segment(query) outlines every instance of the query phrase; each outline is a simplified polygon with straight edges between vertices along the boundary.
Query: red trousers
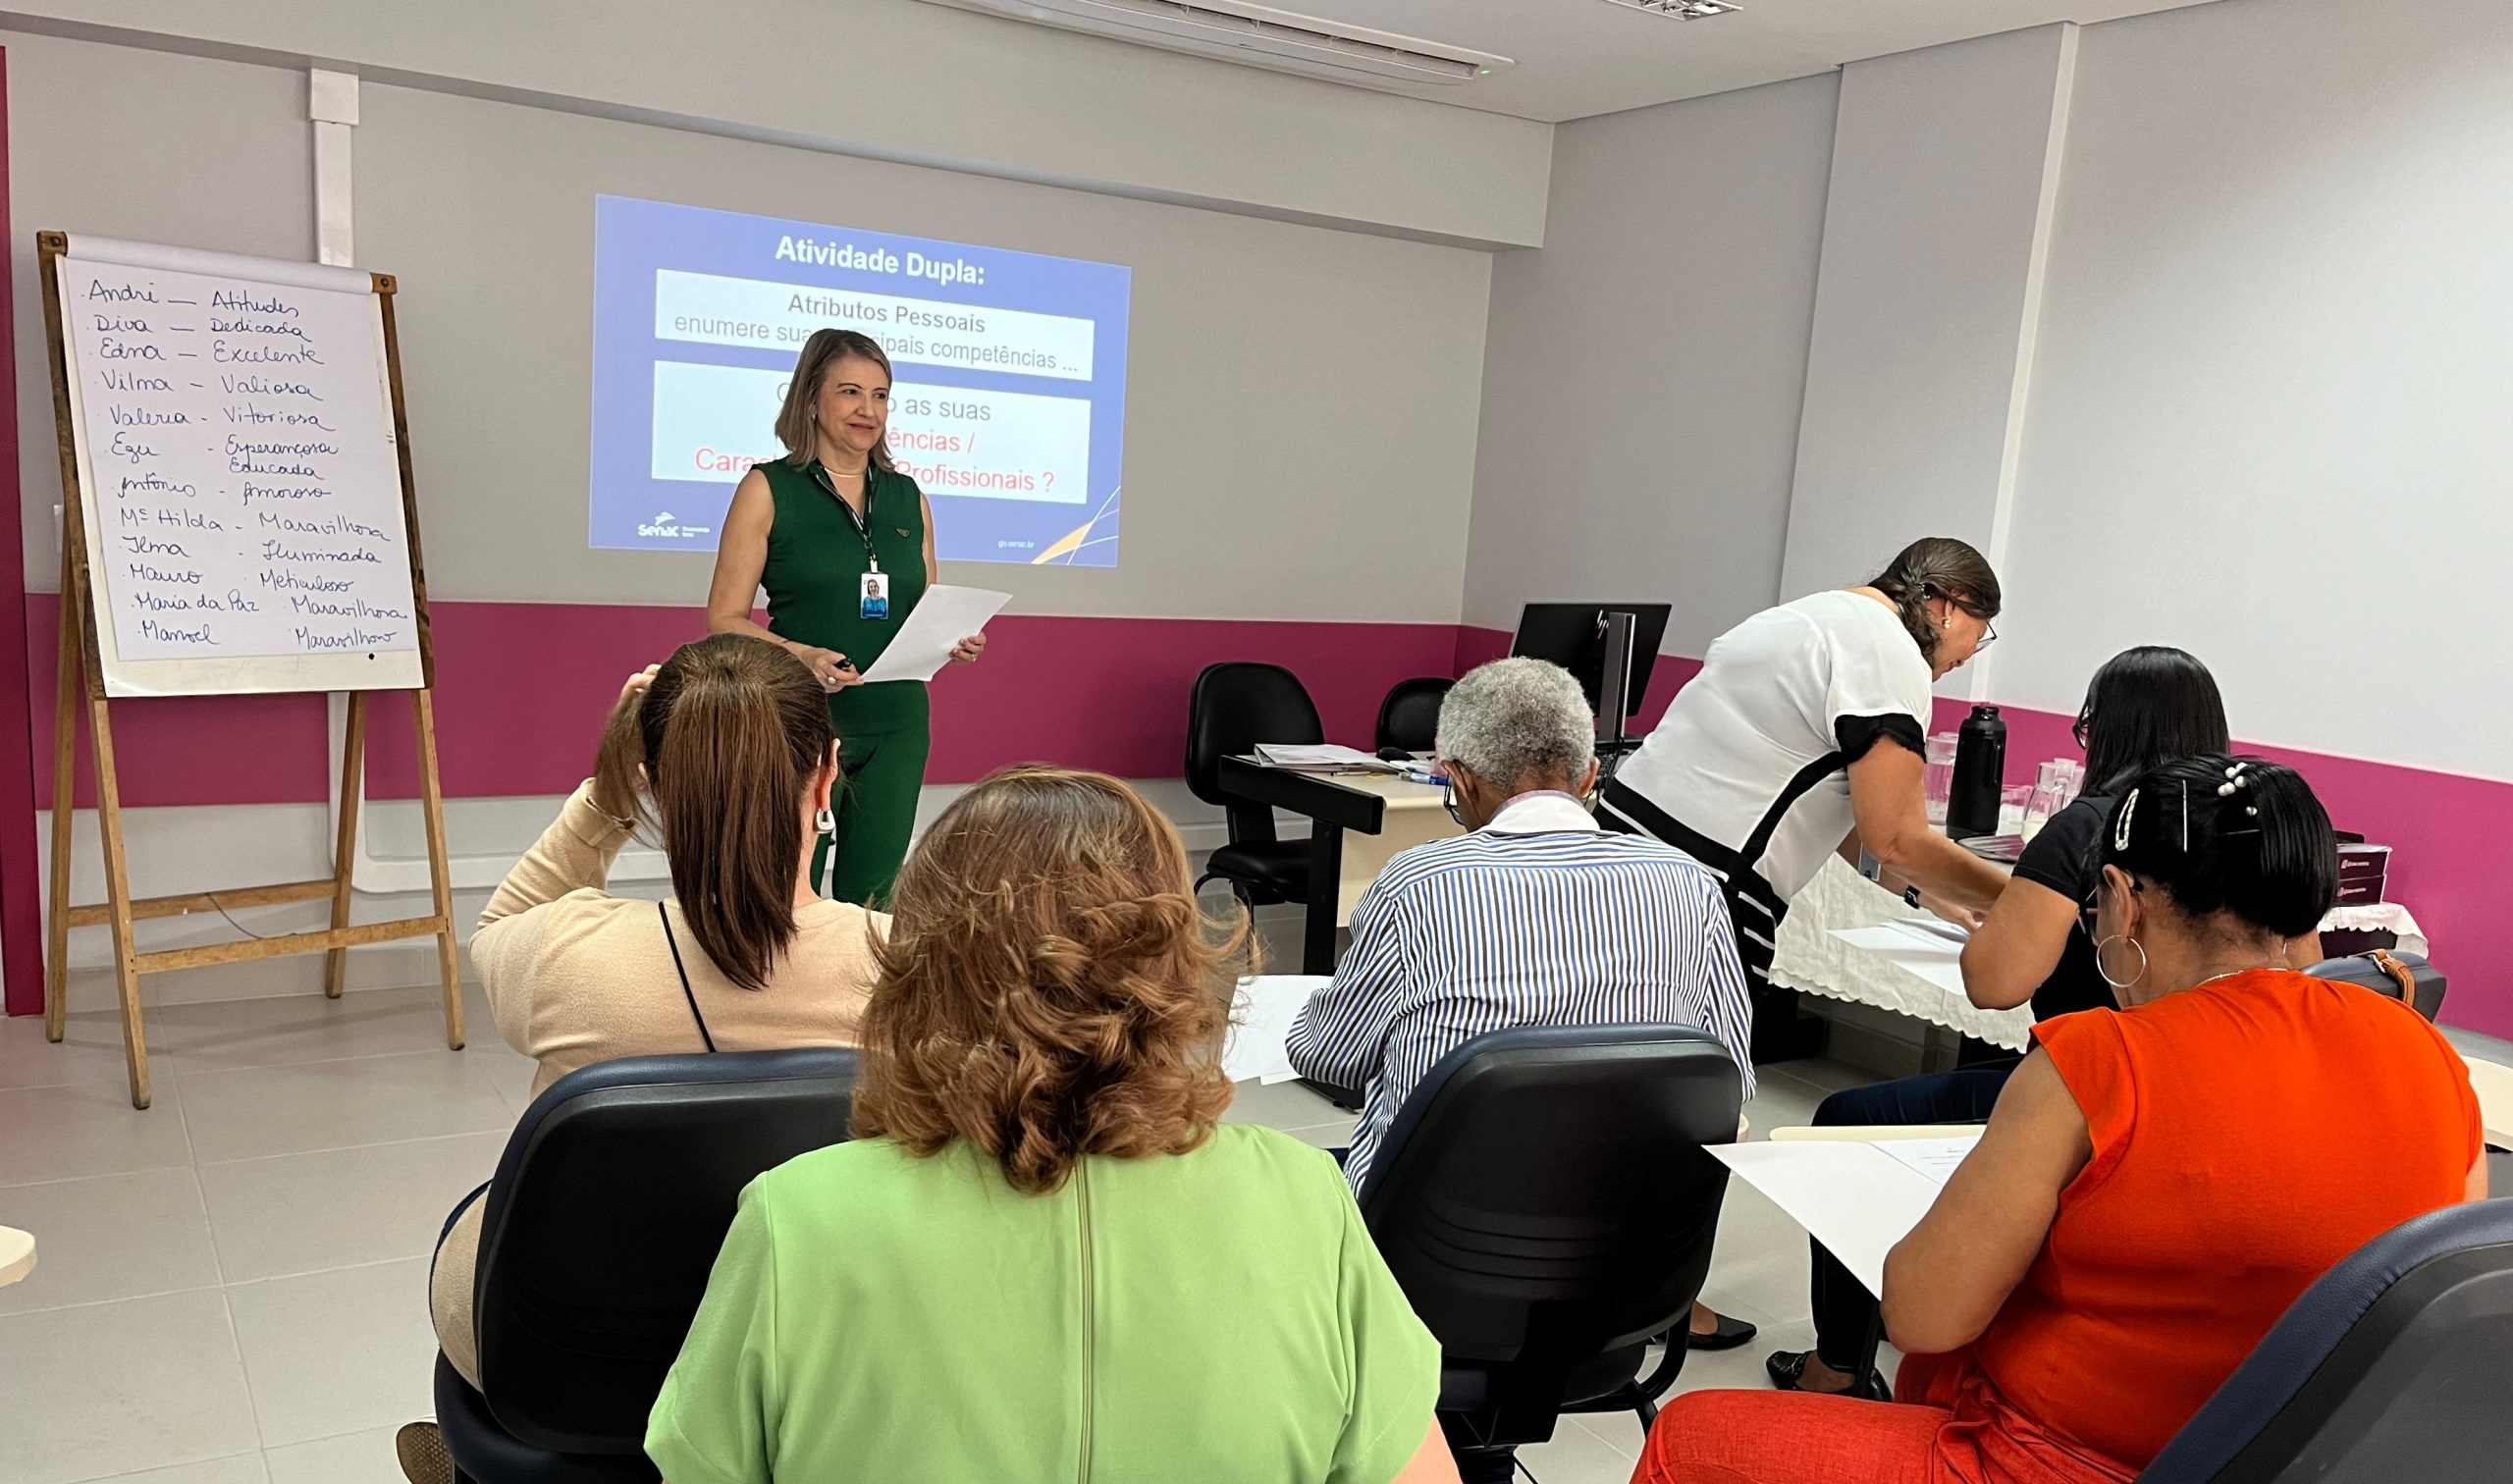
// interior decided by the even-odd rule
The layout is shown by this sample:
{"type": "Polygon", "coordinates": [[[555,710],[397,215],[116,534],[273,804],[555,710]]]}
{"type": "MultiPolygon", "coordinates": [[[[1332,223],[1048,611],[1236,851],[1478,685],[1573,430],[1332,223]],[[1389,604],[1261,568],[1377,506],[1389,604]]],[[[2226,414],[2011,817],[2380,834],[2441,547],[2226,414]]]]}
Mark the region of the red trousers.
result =
{"type": "Polygon", "coordinates": [[[1631,1484],[2130,1484],[2137,1471],[2057,1439],[2011,1408],[1967,1361],[1917,1356],[1905,1360],[1898,1387],[1914,1404],[1883,1404],[1801,1393],[1708,1391],[1679,1396],[1660,1412],[1631,1484]]]}

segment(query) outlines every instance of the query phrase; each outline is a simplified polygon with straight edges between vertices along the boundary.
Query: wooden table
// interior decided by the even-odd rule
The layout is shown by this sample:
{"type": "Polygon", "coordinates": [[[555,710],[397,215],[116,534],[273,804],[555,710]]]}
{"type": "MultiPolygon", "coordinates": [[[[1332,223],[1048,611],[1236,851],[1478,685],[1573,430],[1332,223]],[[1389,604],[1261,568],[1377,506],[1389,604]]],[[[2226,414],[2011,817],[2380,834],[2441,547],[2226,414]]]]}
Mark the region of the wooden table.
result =
{"type": "Polygon", "coordinates": [[[1336,930],[1347,924],[1360,897],[1398,851],[1462,832],[1443,807],[1445,789],[1382,773],[1317,774],[1264,767],[1248,758],[1224,758],[1217,778],[1223,790],[1249,801],[1287,810],[1310,820],[1310,891],[1305,907],[1303,973],[1319,976],[1333,973],[1336,930]]]}

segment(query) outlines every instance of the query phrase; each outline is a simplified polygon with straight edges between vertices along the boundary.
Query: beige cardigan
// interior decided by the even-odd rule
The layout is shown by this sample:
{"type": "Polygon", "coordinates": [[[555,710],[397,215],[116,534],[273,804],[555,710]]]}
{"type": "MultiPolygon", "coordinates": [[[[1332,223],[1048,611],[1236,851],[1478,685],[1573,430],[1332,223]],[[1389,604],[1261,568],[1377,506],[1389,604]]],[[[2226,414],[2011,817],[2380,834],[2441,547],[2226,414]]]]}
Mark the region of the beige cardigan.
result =
{"type": "MultiPolygon", "coordinates": [[[[510,872],[488,905],[470,947],[473,962],[505,1040],[541,1063],[532,1087],[536,1095],[562,1075],[585,1065],[625,1056],[704,1051],[654,901],[611,896],[604,890],[610,869],[629,833],[592,805],[590,781],[577,789],[540,840],[510,872]]],[[[888,928],[888,918],[846,903],[819,902],[796,911],[797,932],[765,990],[744,990],[723,978],[697,945],[675,904],[668,904],[692,990],[718,1049],[729,1051],[854,1043],[873,972],[871,941],[888,928]]],[[[442,1350],[465,1378],[478,1386],[470,1296],[486,1200],[474,1200],[441,1242],[431,1281],[431,1307],[442,1350]]]]}
{"type": "MultiPolygon", "coordinates": [[[[610,869],[629,833],[594,806],[589,782],[575,790],[540,840],[509,873],[487,906],[470,947],[472,961],[505,1040],[541,1063],[532,1087],[536,1094],[570,1070],[622,1056],[705,1050],[653,900],[614,897],[604,890],[610,869]]],[[[747,991],[726,980],[699,948],[675,903],[666,903],[694,996],[718,1049],[727,1051],[854,1044],[874,969],[871,945],[889,920],[856,905],[823,901],[796,910],[797,930],[767,988],[747,991]]]]}

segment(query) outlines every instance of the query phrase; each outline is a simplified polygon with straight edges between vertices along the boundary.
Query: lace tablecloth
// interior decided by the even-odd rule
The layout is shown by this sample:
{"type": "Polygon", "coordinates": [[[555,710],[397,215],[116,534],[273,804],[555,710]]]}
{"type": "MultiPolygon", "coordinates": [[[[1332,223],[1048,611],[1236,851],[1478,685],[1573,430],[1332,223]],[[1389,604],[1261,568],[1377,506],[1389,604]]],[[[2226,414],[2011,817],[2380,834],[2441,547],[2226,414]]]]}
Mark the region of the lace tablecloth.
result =
{"type": "Polygon", "coordinates": [[[2430,951],[2428,940],[2414,918],[2402,904],[2380,903],[2334,907],[2319,925],[2324,933],[2335,930],[2360,931],[2389,931],[2396,934],[2398,951],[2427,955],[2430,951]]]}
{"type": "Polygon", "coordinates": [[[1874,953],[1832,936],[1833,929],[1874,927],[1899,918],[1922,917],[1836,856],[1828,856],[1817,874],[1792,902],[1780,929],[1770,980],[1778,986],[1895,1011],[2014,1051],[2027,1050],[2033,1018],[2029,1007],[1994,1012],[1974,1007],[1960,995],[1874,953]]]}
{"type": "MultiPolygon", "coordinates": [[[[1832,855],[1792,904],[1780,929],[1770,980],[1779,986],[1894,1011],[2012,1050],[2026,1050],[2033,1019],[2028,1007],[1993,1012],[1974,1007],[1965,998],[1876,953],[1833,936],[1834,929],[1873,927],[1898,919],[1925,917],[1832,855]]],[[[2388,930],[2397,934],[2400,951],[2427,954],[2429,944],[2412,915],[2399,903],[2336,907],[2321,922],[2322,930],[2388,930]]]]}

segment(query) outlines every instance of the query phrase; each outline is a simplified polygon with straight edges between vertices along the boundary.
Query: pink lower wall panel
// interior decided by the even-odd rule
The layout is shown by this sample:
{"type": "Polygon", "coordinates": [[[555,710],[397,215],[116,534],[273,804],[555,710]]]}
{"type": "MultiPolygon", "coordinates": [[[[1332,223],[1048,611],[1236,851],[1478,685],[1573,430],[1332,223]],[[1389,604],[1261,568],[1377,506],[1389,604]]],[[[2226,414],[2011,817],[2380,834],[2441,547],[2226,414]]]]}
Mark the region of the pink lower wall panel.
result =
{"type": "MultiPolygon", "coordinates": [[[[1367,624],[1006,615],[991,626],[990,654],[978,665],[946,672],[935,686],[934,782],[964,782],[1012,761],[1052,761],[1140,778],[1180,775],[1189,685],[1202,666],[1222,660],[1268,660],[1298,672],[1318,704],[1330,739],[1366,747],[1380,698],[1401,678],[1458,673],[1507,651],[1506,632],[1447,624],[1367,624]]],[[[444,602],[431,607],[438,660],[438,728],[444,784],[450,797],[540,796],[568,790],[588,772],[602,720],[622,677],[703,631],[697,609],[444,602]]],[[[2513,970],[2489,960],[2487,928],[2513,894],[2513,784],[2282,749],[2259,750],[2307,773],[2338,823],[2395,847],[2390,892],[2414,910],[2453,980],[2446,1020],[2513,1037],[2513,970]]],[[[123,801],[133,807],[317,802],[326,797],[325,702],[316,696],[117,701],[114,715],[123,801]]],[[[47,807],[57,598],[37,593],[27,600],[39,807],[47,807]]],[[[370,725],[370,792],[378,797],[414,797],[417,783],[406,699],[383,696],[370,725]]],[[[2033,761],[2076,754],[2064,715],[2009,709],[2011,776],[2029,777],[2033,761]]],[[[1634,730],[1652,727],[1700,662],[1662,655],[1634,730]]],[[[76,800],[93,803],[83,742],[76,800]]],[[[1953,727],[1965,706],[1940,701],[1939,727],[1953,727]]]]}
{"type": "MultiPolygon", "coordinates": [[[[2236,750],[2290,766],[2306,776],[2337,826],[2393,847],[2386,895],[2409,908],[2435,947],[2437,964],[2451,979],[2442,1020],[2491,1034],[2513,1038],[2513,966],[2493,958],[2491,924],[2503,922],[2505,904],[2513,899],[2513,854],[2503,843],[2513,837],[2513,783],[2238,741],[2236,750]]],[[[2036,763],[2057,757],[2083,758],[2068,732],[2074,716],[2008,708],[2002,711],[2009,726],[2009,781],[2027,781],[2036,763]]],[[[1940,730],[1952,730],[1969,711],[1966,704],[1940,700],[1936,718],[1940,730]]]]}
{"type": "MultiPolygon", "coordinates": [[[[1453,624],[1366,624],[1005,615],[989,627],[989,654],[977,665],[947,670],[935,684],[933,782],[965,782],[1008,762],[1050,761],[1141,778],[1182,773],[1188,688],[1203,665],[1226,659],[1284,663],[1307,683],[1333,740],[1367,746],[1380,699],[1398,679],[1453,673],[1457,632],[1453,624]]],[[[442,783],[453,798],[564,793],[589,772],[601,726],[623,676],[705,631],[698,609],[441,602],[430,607],[438,674],[436,706],[442,783]]],[[[317,695],[116,701],[112,709],[122,799],[127,806],[292,803],[327,798],[325,701],[317,695]]],[[[407,699],[385,694],[370,713],[369,792],[377,798],[415,797],[417,776],[407,699]]],[[[28,598],[34,721],[41,744],[38,806],[48,808],[57,597],[44,593],[28,598]]],[[[94,802],[82,740],[76,802],[94,802]]]]}
{"type": "MultiPolygon", "coordinates": [[[[2513,966],[2493,958],[2491,924],[2501,922],[2513,894],[2513,852],[2502,843],[2513,838],[2513,783],[2280,748],[2238,743],[2237,749],[2291,766],[2307,777],[2338,825],[2395,847],[2387,887],[2390,899],[2406,904],[2436,947],[2437,964],[2452,980],[2442,1019],[2455,1025],[2513,1039],[2513,966]]],[[[2083,757],[2069,733],[2074,716],[2003,707],[2009,728],[2008,780],[2029,781],[2040,760],[2083,757]]],[[[1635,731],[1654,726],[1678,689],[1699,671],[1699,662],[1662,655],[1635,731]]],[[[1456,651],[1459,671],[1506,653],[1510,635],[1499,630],[1462,626],[1456,651]]],[[[1967,714],[1969,703],[1939,699],[1935,729],[1952,731],[1967,714]]]]}

